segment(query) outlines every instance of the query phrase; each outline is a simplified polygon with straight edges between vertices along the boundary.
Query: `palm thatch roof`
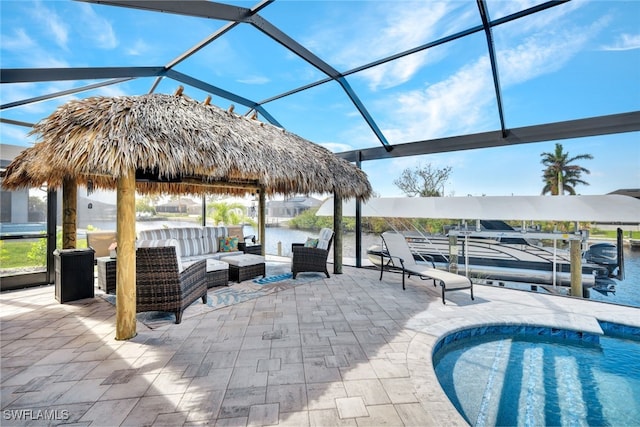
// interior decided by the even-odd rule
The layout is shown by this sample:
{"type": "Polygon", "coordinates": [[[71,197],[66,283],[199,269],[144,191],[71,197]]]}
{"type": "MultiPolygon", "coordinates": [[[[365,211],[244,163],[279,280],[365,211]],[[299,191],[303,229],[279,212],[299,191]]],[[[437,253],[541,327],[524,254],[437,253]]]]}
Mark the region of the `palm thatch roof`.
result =
{"type": "Polygon", "coordinates": [[[154,178],[137,181],[136,190],[143,194],[185,194],[226,193],[239,194],[249,192],[251,187],[262,188],[266,194],[292,194],[332,193],[341,198],[369,199],[372,190],[365,173],[354,165],[336,156],[328,150],[287,131],[183,96],[156,94],[138,96],[95,97],[67,102],[35,126],[32,133],[39,136],[39,142],[24,150],[7,168],[3,185],[7,190],[44,185],[59,189],[65,179],[72,178],[82,185],[90,183],[96,188],[115,189],[119,178],[137,169],[140,178],[154,178]]]}

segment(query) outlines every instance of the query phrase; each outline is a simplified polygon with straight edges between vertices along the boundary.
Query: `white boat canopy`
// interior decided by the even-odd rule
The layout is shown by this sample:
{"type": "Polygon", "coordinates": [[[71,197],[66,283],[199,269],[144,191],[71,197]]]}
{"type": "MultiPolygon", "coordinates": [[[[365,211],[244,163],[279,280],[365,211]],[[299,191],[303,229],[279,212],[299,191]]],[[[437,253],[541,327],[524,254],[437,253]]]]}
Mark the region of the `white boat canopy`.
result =
{"type": "MultiPolygon", "coordinates": [[[[473,197],[428,197],[374,198],[362,204],[361,215],[367,217],[423,218],[457,219],[470,220],[573,221],[640,224],[640,200],[633,197],[618,195],[586,195],[584,196],[495,196],[473,197]]],[[[333,199],[329,198],[318,210],[317,216],[333,216],[333,199]]],[[[356,212],[354,199],[343,202],[343,216],[354,217],[356,212]]]]}

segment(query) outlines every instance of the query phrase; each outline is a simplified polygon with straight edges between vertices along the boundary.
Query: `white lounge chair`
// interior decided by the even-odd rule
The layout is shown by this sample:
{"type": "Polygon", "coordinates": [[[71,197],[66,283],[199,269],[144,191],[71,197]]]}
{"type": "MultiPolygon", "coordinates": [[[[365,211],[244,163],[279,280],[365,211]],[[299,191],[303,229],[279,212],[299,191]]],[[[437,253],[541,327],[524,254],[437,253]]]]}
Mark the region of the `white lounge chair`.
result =
{"type": "MultiPolygon", "coordinates": [[[[417,264],[404,235],[393,232],[384,232],[382,235],[383,243],[386,248],[387,254],[381,256],[390,258],[391,265],[402,270],[402,279],[403,291],[405,288],[405,272],[408,277],[415,275],[423,279],[432,279],[435,287],[437,280],[440,284],[442,289],[442,301],[445,305],[445,292],[455,290],[470,289],[472,301],[474,299],[472,283],[467,277],[460,275],[440,270],[423,265],[417,264]]],[[[380,280],[382,280],[385,262],[383,258],[381,261],[381,269],[380,280]]]]}

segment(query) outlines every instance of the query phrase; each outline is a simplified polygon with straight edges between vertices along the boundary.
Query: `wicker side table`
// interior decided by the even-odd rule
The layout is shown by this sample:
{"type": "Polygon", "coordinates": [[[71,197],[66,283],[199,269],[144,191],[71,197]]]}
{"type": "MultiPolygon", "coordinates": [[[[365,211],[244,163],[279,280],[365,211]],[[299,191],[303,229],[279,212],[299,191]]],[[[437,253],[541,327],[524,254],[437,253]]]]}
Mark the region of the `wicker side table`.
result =
{"type": "Polygon", "coordinates": [[[241,242],[238,245],[238,249],[242,251],[246,254],[262,255],[262,245],[260,244],[248,244],[241,242]]]}
{"type": "Polygon", "coordinates": [[[98,273],[98,288],[109,294],[116,294],[116,258],[104,257],[100,257],[96,259],[97,263],[98,273]]]}

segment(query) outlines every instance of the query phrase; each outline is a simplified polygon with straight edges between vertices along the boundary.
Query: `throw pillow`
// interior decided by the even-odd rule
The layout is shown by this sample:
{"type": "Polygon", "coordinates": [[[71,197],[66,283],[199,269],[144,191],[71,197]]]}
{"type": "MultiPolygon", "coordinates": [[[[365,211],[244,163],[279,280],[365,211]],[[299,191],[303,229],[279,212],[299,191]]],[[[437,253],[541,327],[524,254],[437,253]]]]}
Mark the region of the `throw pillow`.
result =
{"type": "Polygon", "coordinates": [[[238,249],[238,244],[239,238],[236,236],[228,236],[226,237],[220,237],[219,240],[219,251],[222,252],[228,252],[237,251],[238,249]]]}
{"type": "Polygon", "coordinates": [[[308,237],[304,245],[304,247],[316,248],[319,240],[316,238],[312,238],[308,237]]]}

